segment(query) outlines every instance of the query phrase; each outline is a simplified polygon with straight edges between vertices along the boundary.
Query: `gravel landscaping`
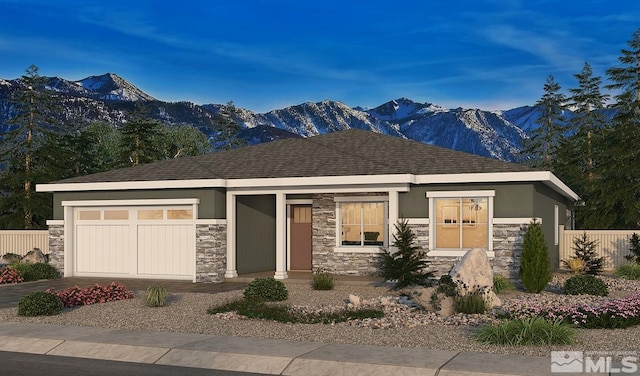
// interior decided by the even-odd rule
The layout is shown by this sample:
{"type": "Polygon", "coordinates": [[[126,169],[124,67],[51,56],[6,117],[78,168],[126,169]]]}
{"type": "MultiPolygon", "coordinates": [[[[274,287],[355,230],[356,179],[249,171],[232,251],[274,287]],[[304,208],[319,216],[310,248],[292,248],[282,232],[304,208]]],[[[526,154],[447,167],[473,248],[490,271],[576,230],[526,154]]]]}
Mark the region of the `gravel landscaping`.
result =
{"type": "MultiPolygon", "coordinates": [[[[378,319],[357,320],[332,325],[314,324],[285,324],[268,321],[246,319],[233,313],[209,315],[206,309],[241,298],[242,292],[236,291],[213,294],[188,293],[171,295],[165,307],[153,308],[147,307],[137,291],[135,299],[65,309],[60,315],[24,318],[17,316],[17,308],[0,309],[0,321],[13,321],[140,330],[199,333],[216,335],[243,336],[324,342],[410,347],[445,350],[547,356],[551,350],[616,351],[638,351],[640,347],[640,326],[617,330],[594,329],[578,329],[577,344],[551,347],[515,347],[483,345],[474,340],[473,333],[479,325],[496,321],[495,314],[479,315],[458,314],[445,318],[413,308],[396,292],[384,287],[339,285],[332,291],[314,291],[309,285],[288,283],[287,287],[289,294],[288,304],[304,310],[333,309],[345,306],[350,294],[359,296],[364,304],[384,309],[385,317],[378,319]]],[[[560,293],[565,275],[557,275],[545,291],[538,295],[525,293],[521,291],[509,291],[499,294],[505,308],[517,300],[539,301],[549,305],[565,304],[569,302],[591,302],[604,298],[588,296],[568,296],[560,293]]],[[[604,277],[613,298],[622,297],[640,290],[640,281],[627,281],[604,277]]]]}

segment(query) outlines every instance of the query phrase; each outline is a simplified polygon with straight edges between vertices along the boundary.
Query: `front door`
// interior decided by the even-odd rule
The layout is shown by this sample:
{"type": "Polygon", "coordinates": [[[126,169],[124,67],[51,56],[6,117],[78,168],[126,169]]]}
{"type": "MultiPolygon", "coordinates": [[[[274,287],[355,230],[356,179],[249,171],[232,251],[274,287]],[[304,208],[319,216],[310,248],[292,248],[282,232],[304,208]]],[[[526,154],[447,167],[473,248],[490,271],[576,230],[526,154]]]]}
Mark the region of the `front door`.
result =
{"type": "Polygon", "coordinates": [[[312,270],[312,223],[311,219],[312,205],[290,205],[290,216],[291,220],[290,227],[290,270],[312,270]]]}

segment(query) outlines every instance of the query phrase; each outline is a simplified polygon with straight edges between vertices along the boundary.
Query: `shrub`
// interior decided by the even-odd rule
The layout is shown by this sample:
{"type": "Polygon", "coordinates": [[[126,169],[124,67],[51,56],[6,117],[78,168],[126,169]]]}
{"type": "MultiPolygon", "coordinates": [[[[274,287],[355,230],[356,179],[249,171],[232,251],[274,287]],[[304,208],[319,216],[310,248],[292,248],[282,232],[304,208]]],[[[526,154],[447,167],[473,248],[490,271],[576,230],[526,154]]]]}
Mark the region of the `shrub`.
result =
{"type": "Polygon", "coordinates": [[[104,286],[97,284],[93,286],[85,288],[81,288],[77,286],[59,291],[55,291],[50,289],[46,291],[52,293],[59,297],[65,307],[71,307],[81,305],[87,305],[134,298],[133,292],[129,291],[126,287],[115,282],[112,282],[111,284],[104,286]]]}
{"type": "Polygon", "coordinates": [[[23,296],[18,303],[18,316],[26,316],[55,315],[61,312],[64,307],[62,302],[54,293],[39,291],[41,292],[36,292],[23,296]]]}
{"type": "Polygon", "coordinates": [[[5,267],[1,269],[0,270],[0,284],[11,284],[20,283],[24,281],[24,280],[16,270],[10,267],[5,267]]]}
{"type": "Polygon", "coordinates": [[[637,235],[639,234],[633,233],[630,239],[630,249],[629,247],[630,254],[625,256],[625,258],[629,261],[637,263],[635,264],[640,264],[640,236],[637,235]]]}
{"type": "Polygon", "coordinates": [[[512,306],[507,309],[512,318],[523,318],[535,316],[544,318],[550,320],[555,320],[560,319],[570,324],[586,328],[624,328],[640,324],[640,291],[620,299],[613,299],[594,305],[586,303],[572,304],[564,306],[549,306],[548,304],[534,303],[526,301],[515,302],[512,306]]]}
{"type": "Polygon", "coordinates": [[[244,295],[245,299],[255,302],[274,301],[285,301],[288,297],[288,292],[284,284],[280,281],[278,281],[271,277],[267,278],[257,278],[250,282],[244,291],[244,295]]]}
{"type": "Polygon", "coordinates": [[[499,293],[506,290],[511,290],[515,288],[512,282],[508,279],[502,275],[496,274],[494,274],[493,279],[493,288],[495,293],[499,293]]]}
{"type": "Polygon", "coordinates": [[[587,264],[584,260],[578,257],[572,257],[566,260],[562,260],[563,265],[567,268],[571,270],[573,274],[581,274],[585,273],[587,264]]]}
{"type": "Polygon", "coordinates": [[[393,289],[398,289],[413,285],[429,285],[429,279],[434,273],[425,271],[428,265],[426,258],[426,252],[422,251],[419,246],[415,245],[416,235],[410,228],[406,219],[398,221],[395,225],[396,233],[393,234],[394,241],[391,245],[398,249],[393,253],[386,249],[383,249],[382,269],[381,273],[383,278],[397,281],[393,289]]]}
{"type": "Polygon", "coordinates": [[[232,302],[222,306],[208,309],[208,314],[214,314],[234,311],[239,314],[246,317],[251,318],[276,321],[284,323],[299,323],[312,324],[321,323],[328,324],[348,321],[356,319],[379,318],[383,317],[384,313],[380,310],[367,308],[345,309],[329,312],[306,312],[298,310],[282,305],[266,304],[262,302],[249,301],[245,299],[232,302]]]}
{"type": "Polygon", "coordinates": [[[625,264],[618,267],[615,272],[615,275],[621,278],[632,280],[640,280],[640,264],[632,263],[628,263],[630,264],[625,264]]]}
{"type": "Polygon", "coordinates": [[[148,286],[145,292],[145,302],[148,307],[161,307],[165,305],[168,294],[167,290],[163,286],[157,285],[148,286]]]}
{"type": "Polygon", "coordinates": [[[520,274],[525,290],[529,292],[538,293],[543,290],[552,278],[551,265],[548,253],[548,250],[540,223],[535,220],[530,224],[528,229],[524,236],[523,250],[521,259],[520,274]]]}
{"type": "Polygon", "coordinates": [[[333,290],[334,286],[334,278],[332,274],[325,270],[316,270],[313,274],[312,278],[311,285],[314,290],[333,290]]]}
{"type": "Polygon", "coordinates": [[[573,238],[573,246],[575,257],[582,259],[585,263],[585,273],[592,275],[598,275],[602,271],[604,258],[597,256],[596,249],[598,242],[594,240],[589,240],[586,230],[581,237],[573,238]]]}
{"type": "Polygon", "coordinates": [[[573,276],[566,280],[564,284],[564,290],[566,295],[577,295],[584,294],[602,296],[608,296],[608,289],[604,281],[592,275],[586,274],[584,275],[579,275],[573,276]]]}
{"type": "Polygon", "coordinates": [[[23,277],[25,282],[35,281],[43,279],[55,279],[59,277],[58,271],[52,266],[48,264],[40,263],[29,263],[19,262],[11,265],[11,267],[17,270],[19,274],[23,277]]]}
{"type": "Polygon", "coordinates": [[[477,339],[481,342],[487,344],[506,345],[510,346],[529,345],[548,345],[569,344],[574,343],[575,330],[561,320],[550,321],[537,317],[528,317],[530,318],[512,319],[503,321],[497,324],[482,327],[476,334],[477,339]]]}
{"type": "Polygon", "coordinates": [[[468,314],[481,314],[485,313],[487,309],[485,300],[484,295],[482,291],[474,291],[476,292],[471,292],[465,295],[456,296],[454,305],[456,312],[468,314]]]}

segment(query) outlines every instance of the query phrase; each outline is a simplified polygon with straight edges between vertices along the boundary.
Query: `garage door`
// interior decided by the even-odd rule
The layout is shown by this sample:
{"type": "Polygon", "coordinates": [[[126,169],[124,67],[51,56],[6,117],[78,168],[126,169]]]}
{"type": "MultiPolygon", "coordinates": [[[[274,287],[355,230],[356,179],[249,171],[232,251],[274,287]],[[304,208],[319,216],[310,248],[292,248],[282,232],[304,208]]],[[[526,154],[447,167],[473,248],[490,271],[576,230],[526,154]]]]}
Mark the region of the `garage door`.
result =
{"type": "Polygon", "coordinates": [[[192,280],[194,275],[195,263],[195,225],[192,206],[165,206],[161,207],[83,207],[74,209],[75,235],[74,276],[117,276],[131,278],[160,278],[192,280]]]}

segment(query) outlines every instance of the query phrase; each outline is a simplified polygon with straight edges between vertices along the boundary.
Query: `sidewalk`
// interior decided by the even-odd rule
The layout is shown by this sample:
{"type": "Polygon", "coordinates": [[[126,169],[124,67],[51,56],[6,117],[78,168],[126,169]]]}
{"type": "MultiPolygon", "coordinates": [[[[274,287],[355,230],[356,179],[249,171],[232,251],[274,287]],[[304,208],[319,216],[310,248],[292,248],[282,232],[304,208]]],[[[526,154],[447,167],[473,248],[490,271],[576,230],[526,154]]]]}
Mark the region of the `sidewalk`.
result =
{"type": "Polygon", "coordinates": [[[271,374],[311,376],[318,375],[361,375],[365,376],[388,375],[484,375],[526,375],[537,376],[550,374],[550,358],[430,350],[420,349],[320,343],[254,338],[216,336],[199,334],[140,331],[9,322],[0,322],[0,351],[6,351],[133,362],[271,374]]]}

